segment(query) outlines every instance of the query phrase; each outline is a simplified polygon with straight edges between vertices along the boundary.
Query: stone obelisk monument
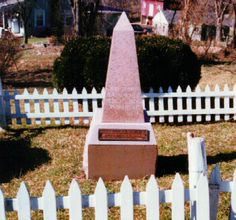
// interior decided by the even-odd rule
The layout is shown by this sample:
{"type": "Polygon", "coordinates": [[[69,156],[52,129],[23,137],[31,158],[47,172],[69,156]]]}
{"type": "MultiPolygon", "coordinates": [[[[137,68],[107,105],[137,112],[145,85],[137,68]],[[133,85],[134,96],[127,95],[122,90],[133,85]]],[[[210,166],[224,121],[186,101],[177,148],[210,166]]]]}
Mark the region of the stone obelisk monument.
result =
{"type": "Polygon", "coordinates": [[[112,41],[108,69],[105,89],[106,91],[102,109],[98,109],[93,118],[86,140],[83,165],[87,178],[97,178],[101,177],[108,180],[117,179],[122,179],[126,174],[131,178],[138,178],[155,173],[155,167],[157,155],[157,148],[153,130],[151,124],[144,121],[144,112],[143,108],[140,83],[134,32],[132,27],[125,13],[123,12],[113,31],[112,41]]]}

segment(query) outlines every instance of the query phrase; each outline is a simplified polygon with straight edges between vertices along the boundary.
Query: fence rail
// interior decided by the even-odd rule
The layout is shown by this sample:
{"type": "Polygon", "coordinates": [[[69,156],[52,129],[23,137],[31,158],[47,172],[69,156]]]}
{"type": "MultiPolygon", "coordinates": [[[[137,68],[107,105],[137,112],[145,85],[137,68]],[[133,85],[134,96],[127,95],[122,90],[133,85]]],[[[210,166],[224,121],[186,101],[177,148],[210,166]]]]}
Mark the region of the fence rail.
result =
{"type": "MultiPolygon", "coordinates": [[[[55,88],[51,93],[45,88],[41,94],[36,88],[31,94],[26,88],[21,94],[17,91],[12,92],[6,91],[0,91],[0,113],[2,124],[5,120],[7,124],[15,123],[20,124],[24,123],[29,124],[70,124],[89,123],[90,119],[97,108],[102,106],[102,101],[104,97],[105,91],[97,92],[95,88],[90,93],[84,88],[80,94],[74,89],[70,95],[65,88],[62,93],[58,93],[55,88]]],[[[157,93],[152,89],[147,93],[143,93],[143,105],[146,110],[151,122],[158,122],[162,123],[167,122],[195,122],[229,120],[236,120],[236,85],[230,90],[226,84],[222,91],[218,85],[212,91],[208,85],[202,91],[198,85],[194,91],[188,86],[185,92],[179,86],[175,92],[170,88],[165,93],[161,87],[157,93]]]]}
{"type": "MultiPolygon", "coordinates": [[[[99,179],[94,194],[90,195],[82,195],[80,187],[76,180],[72,180],[67,196],[56,196],[56,193],[50,181],[47,181],[41,197],[31,197],[28,189],[25,183],[22,182],[18,191],[16,198],[5,198],[3,193],[0,189],[0,220],[6,220],[6,212],[17,211],[19,220],[31,220],[31,211],[43,210],[43,215],[45,220],[57,220],[57,210],[62,209],[69,209],[70,220],[75,220],[82,219],[82,213],[84,208],[95,208],[95,218],[103,220],[108,219],[108,209],[112,207],[121,207],[121,220],[126,219],[132,220],[134,215],[134,205],[143,205],[146,209],[146,218],[149,220],[155,219],[160,219],[160,203],[171,203],[172,213],[172,219],[183,220],[185,219],[185,210],[184,206],[186,202],[196,202],[196,212],[195,219],[204,220],[210,219],[210,199],[209,194],[212,184],[209,188],[207,176],[202,174],[199,179],[195,188],[191,189],[184,189],[184,184],[179,174],[176,175],[170,190],[160,190],[158,185],[154,176],[151,176],[146,186],[146,191],[140,192],[134,192],[127,176],[122,183],[119,193],[108,193],[106,188],[102,179],[99,179]]],[[[220,181],[218,184],[219,189],[218,193],[223,192],[231,192],[231,220],[236,219],[236,171],[235,173],[233,181],[220,181]]],[[[212,176],[220,175],[218,166],[213,171],[212,176]]]]}

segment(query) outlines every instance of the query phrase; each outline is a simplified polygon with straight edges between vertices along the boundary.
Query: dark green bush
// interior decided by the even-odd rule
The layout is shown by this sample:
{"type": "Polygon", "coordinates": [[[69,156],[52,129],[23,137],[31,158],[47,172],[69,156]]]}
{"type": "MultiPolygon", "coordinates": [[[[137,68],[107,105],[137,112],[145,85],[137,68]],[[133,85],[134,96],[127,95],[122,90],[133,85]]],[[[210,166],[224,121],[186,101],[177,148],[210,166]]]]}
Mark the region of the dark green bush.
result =
{"type": "MultiPolygon", "coordinates": [[[[136,41],[141,83],[143,90],[147,90],[152,86],[156,91],[161,85],[164,89],[171,85],[174,89],[179,85],[183,87],[189,85],[192,87],[196,86],[200,78],[200,66],[196,56],[192,51],[189,46],[178,40],[173,40],[165,37],[155,36],[149,36],[145,37],[138,37],[136,41]]],[[[110,46],[110,38],[93,37],[91,38],[78,38],[67,43],[60,57],[54,63],[53,77],[54,85],[60,90],[64,87],[70,90],[75,86],[80,92],[83,87],[85,87],[90,90],[94,87],[100,90],[105,84],[106,74],[109,56],[110,46]]]]}

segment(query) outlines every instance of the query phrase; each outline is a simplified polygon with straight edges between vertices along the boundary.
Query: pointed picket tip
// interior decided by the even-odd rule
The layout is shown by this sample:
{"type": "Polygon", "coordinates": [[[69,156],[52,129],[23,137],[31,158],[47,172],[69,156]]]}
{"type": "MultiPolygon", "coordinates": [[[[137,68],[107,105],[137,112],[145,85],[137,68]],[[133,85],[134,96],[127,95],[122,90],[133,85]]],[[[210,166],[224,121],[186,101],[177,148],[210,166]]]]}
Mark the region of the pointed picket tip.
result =
{"type": "Polygon", "coordinates": [[[191,93],[192,91],[190,86],[188,85],[186,89],[186,92],[191,93]]]}
{"type": "Polygon", "coordinates": [[[78,94],[76,88],[74,87],[72,91],[73,96],[74,95],[77,95],[78,94]]]}
{"type": "Polygon", "coordinates": [[[161,86],[159,89],[159,93],[163,93],[163,88],[161,86]]]}
{"type": "Polygon", "coordinates": [[[29,192],[26,184],[23,180],[23,182],[21,182],[20,187],[17,193],[17,197],[18,197],[22,194],[24,193],[25,194],[29,194],[29,192]]]}
{"type": "Polygon", "coordinates": [[[224,91],[229,91],[229,89],[228,84],[225,84],[224,87],[224,91]]]}
{"type": "Polygon", "coordinates": [[[101,91],[101,94],[104,95],[105,93],[105,88],[103,87],[101,91]]]}
{"type": "Polygon", "coordinates": [[[81,190],[79,185],[77,181],[76,181],[74,178],[71,182],[69,190],[69,194],[70,194],[75,191],[81,194],[81,190]]]}
{"type": "Polygon", "coordinates": [[[170,85],[168,88],[168,93],[172,93],[173,91],[172,87],[170,85]]]}
{"type": "Polygon", "coordinates": [[[58,92],[56,88],[54,88],[52,94],[54,95],[58,95],[58,92]]]}
{"type": "Polygon", "coordinates": [[[176,91],[178,92],[176,93],[182,93],[182,88],[179,86],[178,86],[176,91]]]}
{"type": "Polygon", "coordinates": [[[23,92],[23,95],[29,95],[28,89],[25,88],[23,92]]]}
{"type": "Polygon", "coordinates": [[[215,87],[215,91],[218,92],[220,91],[220,88],[218,84],[216,84],[215,87]]]}
{"type": "Polygon", "coordinates": [[[172,188],[182,186],[180,187],[184,187],[184,185],[181,177],[179,173],[176,173],[174,180],[172,184],[172,188]]]}
{"type": "Polygon", "coordinates": [[[48,90],[45,88],[44,87],[43,94],[44,95],[48,95],[48,90]]]}
{"type": "Polygon", "coordinates": [[[95,87],[93,87],[92,92],[92,94],[97,94],[97,91],[95,87]]]}
{"type": "Polygon", "coordinates": [[[207,92],[211,91],[209,85],[207,84],[205,88],[206,93],[207,92]]]}
{"type": "Polygon", "coordinates": [[[105,191],[106,192],[107,191],[103,180],[101,179],[103,178],[99,178],[99,179],[96,186],[95,191],[95,193],[102,190],[104,192],[105,191]]]}
{"type": "Polygon", "coordinates": [[[52,184],[48,179],[47,181],[43,191],[43,196],[47,194],[49,192],[53,192],[55,195],[55,191],[54,188],[52,184]]]}
{"type": "Polygon", "coordinates": [[[82,94],[87,94],[87,91],[85,87],[82,89],[82,94]]]}
{"type": "Polygon", "coordinates": [[[121,185],[121,190],[124,188],[128,187],[132,188],[131,182],[130,181],[127,175],[124,177],[124,179],[121,185]]]}
{"type": "Polygon", "coordinates": [[[148,182],[146,186],[146,189],[150,188],[154,188],[158,189],[158,185],[154,175],[151,175],[148,182]]]}
{"type": "Polygon", "coordinates": [[[214,168],[210,176],[209,181],[210,184],[220,184],[221,180],[221,175],[219,165],[217,164],[214,168]]]}
{"type": "Polygon", "coordinates": [[[37,89],[35,88],[33,92],[33,95],[38,95],[39,93],[37,89]]]}
{"type": "Polygon", "coordinates": [[[150,87],[149,92],[149,93],[153,93],[154,91],[152,87],[150,87]]]}
{"type": "Polygon", "coordinates": [[[68,93],[67,89],[65,88],[63,88],[63,92],[62,93],[63,95],[67,95],[68,93]]]}
{"type": "Polygon", "coordinates": [[[201,88],[198,84],[195,90],[197,92],[201,92],[201,88]]]}

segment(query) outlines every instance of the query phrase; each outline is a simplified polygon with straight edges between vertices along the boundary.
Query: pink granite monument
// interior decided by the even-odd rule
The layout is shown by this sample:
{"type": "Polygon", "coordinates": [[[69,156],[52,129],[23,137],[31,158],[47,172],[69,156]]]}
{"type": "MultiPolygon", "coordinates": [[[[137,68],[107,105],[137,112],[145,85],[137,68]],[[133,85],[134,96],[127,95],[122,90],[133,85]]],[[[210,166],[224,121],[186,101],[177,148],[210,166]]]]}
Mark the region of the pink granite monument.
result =
{"type": "Polygon", "coordinates": [[[144,111],[143,109],[139,74],[136,49],[134,33],[133,29],[125,13],[122,14],[113,31],[109,62],[106,83],[106,91],[102,109],[98,109],[94,116],[87,135],[85,145],[83,166],[87,178],[97,178],[101,177],[108,180],[123,179],[126,174],[131,178],[138,178],[155,173],[155,167],[157,155],[157,148],[153,130],[151,124],[144,121],[144,111]]]}

